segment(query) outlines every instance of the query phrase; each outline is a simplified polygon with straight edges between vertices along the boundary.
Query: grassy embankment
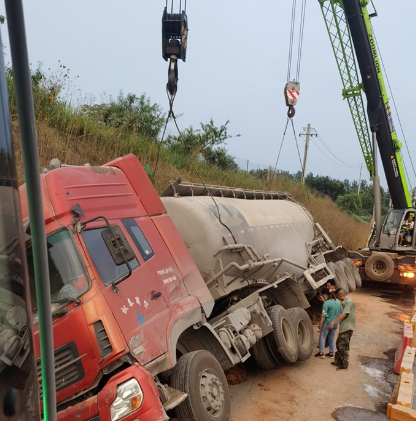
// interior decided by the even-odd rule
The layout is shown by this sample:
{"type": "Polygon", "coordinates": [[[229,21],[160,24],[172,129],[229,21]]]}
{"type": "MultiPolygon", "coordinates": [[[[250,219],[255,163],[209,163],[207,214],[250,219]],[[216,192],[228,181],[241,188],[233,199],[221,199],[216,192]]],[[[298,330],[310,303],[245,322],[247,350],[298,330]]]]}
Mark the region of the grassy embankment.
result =
{"type": "MultiPolygon", "coordinates": [[[[63,163],[100,165],[120,156],[130,153],[136,154],[143,164],[149,164],[153,170],[155,164],[158,150],[157,139],[120,128],[106,126],[98,123],[85,114],[71,107],[63,100],[58,99],[59,90],[54,82],[50,85],[43,83],[35,83],[34,90],[35,110],[41,167],[47,167],[49,160],[57,156],[63,163]]],[[[181,177],[185,181],[201,183],[199,174],[206,184],[212,184],[252,189],[286,191],[308,208],[316,219],[328,233],[335,244],[342,244],[349,249],[365,246],[370,229],[369,224],[356,221],[347,214],[341,211],[329,197],[323,197],[306,189],[303,185],[280,175],[271,185],[244,171],[225,171],[200,162],[195,155],[180,169],[175,166],[178,161],[177,157],[172,156],[167,148],[162,147],[155,179],[155,186],[159,192],[163,191],[170,181],[181,177]]],[[[9,94],[11,98],[11,109],[15,147],[15,152],[18,159],[18,174],[20,183],[24,181],[18,127],[13,95],[12,79],[9,74],[9,94]]]]}

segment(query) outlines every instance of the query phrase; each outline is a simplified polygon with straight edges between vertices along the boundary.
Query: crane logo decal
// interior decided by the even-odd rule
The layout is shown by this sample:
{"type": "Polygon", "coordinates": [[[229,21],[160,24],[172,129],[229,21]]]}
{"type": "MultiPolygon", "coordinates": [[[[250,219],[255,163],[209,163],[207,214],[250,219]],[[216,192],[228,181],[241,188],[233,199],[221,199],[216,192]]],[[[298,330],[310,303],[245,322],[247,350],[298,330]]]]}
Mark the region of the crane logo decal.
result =
{"type": "Polygon", "coordinates": [[[398,171],[396,159],[392,156],[391,159],[392,157],[392,163],[395,176],[396,177],[400,176],[398,171]]]}
{"type": "Polygon", "coordinates": [[[385,105],[385,109],[387,116],[389,126],[390,130],[391,133],[395,132],[395,128],[392,117],[389,102],[386,102],[385,105]]]}

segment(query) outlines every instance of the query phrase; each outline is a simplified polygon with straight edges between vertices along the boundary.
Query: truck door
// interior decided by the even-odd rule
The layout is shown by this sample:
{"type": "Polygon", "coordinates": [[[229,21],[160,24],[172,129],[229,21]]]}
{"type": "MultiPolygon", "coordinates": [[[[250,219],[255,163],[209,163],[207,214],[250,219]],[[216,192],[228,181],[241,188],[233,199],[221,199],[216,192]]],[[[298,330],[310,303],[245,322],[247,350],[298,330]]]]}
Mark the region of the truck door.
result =
{"type": "MultiPolygon", "coordinates": [[[[166,260],[166,247],[149,217],[140,220],[126,219],[116,222],[121,227],[135,254],[135,258],[130,261],[132,275],[114,287],[112,283],[129,272],[125,264],[116,266],[100,234],[104,227],[85,230],[82,234],[82,238],[94,264],[99,282],[105,297],[132,352],[141,364],[145,364],[168,351],[167,332],[170,319],[169,298],[163,280],[159,275],[160,271],[170,271],[169,277],[177,279],[180,283],[180,274],[173,261],[166,260]]],[[[183,291],[179,289],[179,295],[183,295],[183,291]]],[[[110,223],[115,226],[114,221],[110,223]]]]}

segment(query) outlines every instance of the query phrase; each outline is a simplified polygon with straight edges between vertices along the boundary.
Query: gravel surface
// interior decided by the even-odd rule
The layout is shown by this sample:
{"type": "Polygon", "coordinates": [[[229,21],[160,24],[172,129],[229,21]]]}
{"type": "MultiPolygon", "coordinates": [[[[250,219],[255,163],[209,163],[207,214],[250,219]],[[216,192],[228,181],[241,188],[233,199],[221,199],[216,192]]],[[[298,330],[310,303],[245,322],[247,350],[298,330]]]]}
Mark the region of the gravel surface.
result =
{"type": "MultiPolygon", "coordinates": [[[[361,288],[350,295],[356,304],[357,327],[351,340],[350,367],[345,371],[336,371],[329,358],[321,359],[312,356],[310,360],[290,365],[271,371],[260,369],[252,361],[245,364],[248,380],[238,385],[230,386],[232,397],[232,421],[271,421],[280,420],[303,421],[323,421],[335,419],[339,421],[360,420],[376,421],[385,420],[386,405],[390,400],[397,376],[392,372],[394,353],[399,344],[403,328],[403,321],[408,321],[411,309],[414,303],[414,294],[399,290],[393,285],[373,285],[367,288],[361,288]]],[[[315,325],[315,340],[317,345],[319,331],[315,325]]]]}

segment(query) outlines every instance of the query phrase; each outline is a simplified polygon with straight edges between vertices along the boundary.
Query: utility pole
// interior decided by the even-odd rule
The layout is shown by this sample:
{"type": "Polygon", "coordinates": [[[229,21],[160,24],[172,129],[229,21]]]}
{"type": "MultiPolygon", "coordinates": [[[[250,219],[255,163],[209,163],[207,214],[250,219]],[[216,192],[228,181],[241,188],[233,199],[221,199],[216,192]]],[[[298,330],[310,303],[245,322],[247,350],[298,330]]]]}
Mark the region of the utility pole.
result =
{"type": "Polygon", "coordinates": [[[301,136],[305,135],[306,137],[305,148],[302,169],[301,183],[305,185],[306,169],[307,157],[309,145],[310,137],[313,136],[317,136],[317,133],[312,134],[311,131],[316,129],[312,128],[310,124],[308,124],[307,128],[303,128],[304,132],[306,129],[306,134],[304,133],[299,134],[299,136],[301,136]]]}
{"type": "Polygon", "coordinates": [[[360,167],[360,171],[358,183],[358,196],[360,193],[361,186],[361,182],[362,172],[363,164],[361,163],[360,167]]]}

